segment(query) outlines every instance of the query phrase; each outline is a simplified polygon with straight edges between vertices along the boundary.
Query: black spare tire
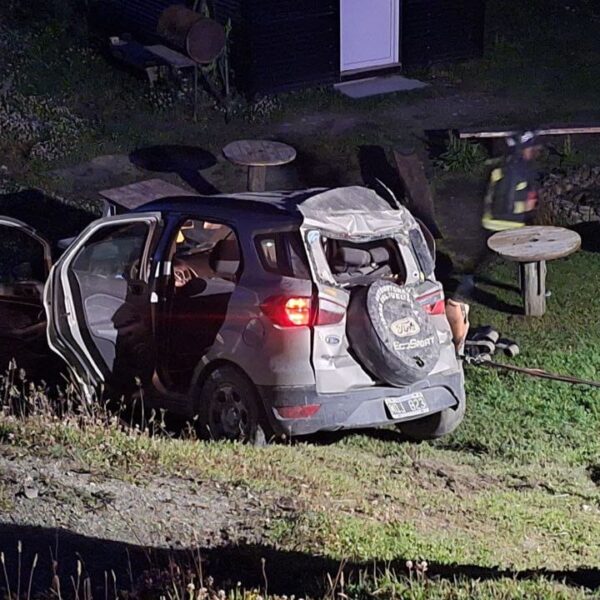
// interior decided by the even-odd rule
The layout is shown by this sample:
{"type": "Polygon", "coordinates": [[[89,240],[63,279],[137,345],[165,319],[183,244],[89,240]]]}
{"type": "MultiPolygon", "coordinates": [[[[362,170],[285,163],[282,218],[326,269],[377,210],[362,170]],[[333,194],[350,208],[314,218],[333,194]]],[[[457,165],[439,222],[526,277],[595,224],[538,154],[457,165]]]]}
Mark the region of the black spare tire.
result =
{"type": "Polygon", "coordinates": [[[436,330],[430,318],[424,310],[416,301],[410,288],[400,286],[389,281],[377,281],[367,287],[354,290],[348,311],[347,332],[351,347],[361,364],[375,377],[389,384],[396,386],[409,385],[427,376],[436,364],[440,354],[440,348],[436,330]]]}

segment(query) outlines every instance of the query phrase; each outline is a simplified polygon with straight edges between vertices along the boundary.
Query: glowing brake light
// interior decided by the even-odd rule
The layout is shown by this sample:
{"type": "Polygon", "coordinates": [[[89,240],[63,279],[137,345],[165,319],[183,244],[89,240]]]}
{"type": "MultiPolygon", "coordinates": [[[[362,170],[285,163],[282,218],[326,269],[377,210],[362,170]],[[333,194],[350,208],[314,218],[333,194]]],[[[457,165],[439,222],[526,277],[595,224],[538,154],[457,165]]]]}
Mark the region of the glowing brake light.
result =
{"type": "Polygon", "coordinates": [[[281,327],[293,327],[331,325],[341,323],[345,317],[346,311],[345,307],[323,298],[317,302],[310,297],[275,296],[266,300],[261,307],[264,314],[270,318],[272,322],[281,327]]]}
{"type": "Polygon", "coordinates": [[[311,312],[311,298],[297,297],[287,299],[284,306],[285,314],[290,323],[297,326],[305,326],[310,325],[312,313],[311,312]]]}
{"type": "Polygon", "coordinates": [[[268,299],[261,306],[263,313],[267,316],[277,325],[281,327],[286,327],[307,326],[311,325],[313,320],[312,301],[311,297],[295,297],[277,296],[268,299]]]}

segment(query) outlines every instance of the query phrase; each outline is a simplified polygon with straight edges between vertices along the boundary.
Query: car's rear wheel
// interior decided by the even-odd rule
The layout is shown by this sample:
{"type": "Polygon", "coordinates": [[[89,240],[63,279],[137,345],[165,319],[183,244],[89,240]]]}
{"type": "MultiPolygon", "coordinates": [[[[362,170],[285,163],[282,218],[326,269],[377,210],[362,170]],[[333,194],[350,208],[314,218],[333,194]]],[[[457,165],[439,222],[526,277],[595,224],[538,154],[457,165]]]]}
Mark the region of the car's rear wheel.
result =
{"type": "Polygon", "coordinates": [[[205,380],[200,391],[198,417],[198,428],[200,436],[206,439],[238,441],[255,445],[264,445],[267,440],[267,428],[260,399],[251,381],[240,371],[232,366],[226,365],[214,369],[205,380]]]}
{"type": "Polygon", "coordinates": [[[463,399],[457,407],[447,409],[438,413],[416,420],[398,424],[398,427],[405,436],[416,441],[422,441],[436,439],[452,433],[460,424],[464,418],[466,407],[466,401],[463,399]]]}

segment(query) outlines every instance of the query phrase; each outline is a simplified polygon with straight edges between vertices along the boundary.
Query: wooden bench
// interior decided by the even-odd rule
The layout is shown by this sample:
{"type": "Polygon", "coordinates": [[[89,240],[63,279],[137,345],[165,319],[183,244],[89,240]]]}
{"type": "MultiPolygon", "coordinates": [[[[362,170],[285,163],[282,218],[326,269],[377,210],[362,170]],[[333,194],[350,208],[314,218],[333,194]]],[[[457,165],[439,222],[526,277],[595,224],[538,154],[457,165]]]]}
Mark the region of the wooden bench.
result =
{"type": "Polygon", "coordinates": [[[100,191],[99,194],[103,197],[105,204],[103,216],[108,216],[128,212],[136,209],[142,205],[162,198],[184,196],[194,196],[198,194],[185,189],[160,179],[149,179],[128,185],[100,191]]]}
{"type": "Polygon", "coordinates": [[[526,316],[543,316],[546,311],[546,276],[547,270],[546,261],[562,258],[576,252],[581,246],[581,238],[577,233],[561,227],[543,226],[529,226],[496,233],[489,238],[488,243],[489,248],[504,258],[519,263],[520,271],[520,284],[524,302],[524,311],[526,316]]]}

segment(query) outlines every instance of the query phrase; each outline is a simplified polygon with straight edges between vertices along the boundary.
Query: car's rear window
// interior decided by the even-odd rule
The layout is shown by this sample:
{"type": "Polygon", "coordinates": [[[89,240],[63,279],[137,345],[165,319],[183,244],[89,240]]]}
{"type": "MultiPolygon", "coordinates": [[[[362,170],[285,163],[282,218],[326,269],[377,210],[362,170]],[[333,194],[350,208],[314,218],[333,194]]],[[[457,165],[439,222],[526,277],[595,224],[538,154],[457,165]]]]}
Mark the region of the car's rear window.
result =
{"type": "Polygon", "coordinates": [[[264,269],[268,272],[300,279],[310,279],[310,273],[305,250],[300,235],[296,230],[287,232],[276,232],[265,234],[261,234],[255,237],[255,243],[259,257],[264,269]]]}
{"type": "Polygon", "coordinates": [[[401,283],[406,281],[406,269],[396,242],[393,238],[387,238],[365,242],[355,242],[348,240],[341,240],[322,236],[321,241],[324,253],[334,279],[337,283],[345,286],[364,285],[375,280],[385,278],[401,283]]]}

